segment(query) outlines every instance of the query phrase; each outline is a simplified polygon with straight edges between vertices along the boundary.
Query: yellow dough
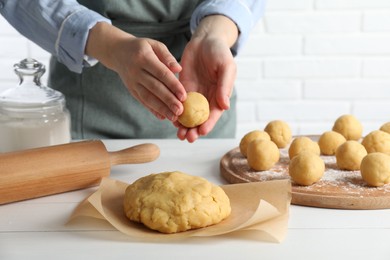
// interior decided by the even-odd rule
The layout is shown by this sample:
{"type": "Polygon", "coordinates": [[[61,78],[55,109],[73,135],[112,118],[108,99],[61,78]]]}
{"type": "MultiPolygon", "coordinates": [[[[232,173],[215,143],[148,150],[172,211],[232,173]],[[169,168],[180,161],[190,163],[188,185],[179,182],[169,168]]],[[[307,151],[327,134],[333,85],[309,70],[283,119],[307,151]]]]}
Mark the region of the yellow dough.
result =
{"type": "Polygon", "coordinates": [[[229,216],[231,212],[230,200],[222,188],[209,182],[205,179],[200,177],[188,175],[181,172],[176,171],[157,174],[152,174],[139,179],[126,188],[124,200],[124,211],[126,215],[130,220],[142,223],[151,229],[159,231],[163,233],[175,233],[208,226],[216,224],[229,216]]]}
{"type": "Polygon", "coordinates": [[[300,185],[307,186],[311,185],[321,179],[325,171],[325,164],[319,155],[309,152],[305,151],[300,153],[291,160],[289,164],[289,174],[292,180],[296,183],[300,185]]]}
{"type": "Polygon", "coordinates": [[[305,136],[295,137],[291,144],[288,151],[289,157],[291,159],[295,156],[299,154],[301,152],[306,151],[311,152],[317,155],[320,155],[320,149],[318,144],[314,141],[308,137],[305,136]]]}
{"type": "Polygon", "coordinates": [[[375,152],[369,154],[363,158],[360,169],[363,180],[367,182],[371,186],[379,187],[384,185],[390,183],[390,156],[386,154],[382,153],[375,152]]]}
{"type": "Polygon", "coordinates": [[[336,161],[338,168],[342,169],[343,170],[359,170],[360,168],[361,162],[363,158],[367,155],[367,152],[363,145],[357,141],[351,140],[349,140],[344,143],[337,148],[335,156],[336,156],[336,161]]]}
{"type": "Polygon", "coordinates": [[[270,140],[258,139],[249,143],[247,151],[247,159],[249,166],[253,169],[258,171],[262,171],[267,170],[273,167],[279,160],[280,156],[280,152],[276,144],[270,140]]]}
{"type": "Polygon", "coordinates": [[[346,141],[345,137],[341,134],[337,132],[333,131],[327,131],[322,134],[319,139],[318,142],[321,152],[321,154],[326,155],[335,155],[335,153],[338,147],[346,141]]]}
{"type": "Polygon", "coordinates": [[[390,122],[386,122],[388,123],[383,124],[380,128],[379,130],[381,130],[390,134],[390,122]]]}
{"type": "Polygon", "coordinates": [[[291,142],[292,136],[291,130],[289,126],[286,122],[279,120],[276,120],[269,122],[266,126],[264,130],[270,135],[271,139],[278,147],[279,148],[283,148],[285,147],[291,142]]]}
{"type": "Polygon", "coordinates": [[[262,139],[271,140],[271,139],[268,133],[264,131],[259,130],[255,130],[246,134],[241,140],[239,145],[240,151],[244,156],[245,157],[247,157],[247,150],[248,144],[252,141],[256,139],[262,139]]]}
{"type": "Polygon", "coordinates": [[[385,153],[390,154],[390,134],[386,132],[379,130],[375,130],[371,132],[368,135],[363,138],[362,143],[366,149],[368,153],[377,152],[381,152],[385,153]]]}
{"type": "Polygon", "coordinates": [[[179,123],[188,128],[192,128],[200,125],[204,123],[209,117],[210,110],[209,108],[209,104],[207,100],[201,93],[195,92],[188,92],[187,97],[183,104],[184,109],[182,114],[178,118],[179,123]]]}
{"type": "Polygon", "coordinates": [[[343,115],[338,118],[335,122],[333,127],[332,130],[341,134],[348,140],[358,140],[362,137],[363,127],[359,120],[354,116],[352,115],[343,115]]]}

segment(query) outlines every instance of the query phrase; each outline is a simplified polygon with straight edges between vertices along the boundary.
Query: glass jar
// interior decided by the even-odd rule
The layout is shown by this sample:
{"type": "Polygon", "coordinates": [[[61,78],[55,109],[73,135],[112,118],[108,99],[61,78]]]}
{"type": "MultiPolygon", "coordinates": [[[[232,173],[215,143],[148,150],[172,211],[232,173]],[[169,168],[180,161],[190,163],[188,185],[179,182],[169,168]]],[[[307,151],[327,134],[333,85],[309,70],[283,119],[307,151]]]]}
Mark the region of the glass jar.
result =
{"type": "Polygon", "coordinates": [[[6,90],[0,93],[0,152],[6,152],[52,145],[67,143],[71,141],[70,126],[70,116],[65,104],[65,99],[62,93],[41,84],[40,78],[45,72],[45,68],[43,64],[33,59],[28,58],[14,65],[14,69],[20,80],[19,84],[15,87],[6,90]]]}

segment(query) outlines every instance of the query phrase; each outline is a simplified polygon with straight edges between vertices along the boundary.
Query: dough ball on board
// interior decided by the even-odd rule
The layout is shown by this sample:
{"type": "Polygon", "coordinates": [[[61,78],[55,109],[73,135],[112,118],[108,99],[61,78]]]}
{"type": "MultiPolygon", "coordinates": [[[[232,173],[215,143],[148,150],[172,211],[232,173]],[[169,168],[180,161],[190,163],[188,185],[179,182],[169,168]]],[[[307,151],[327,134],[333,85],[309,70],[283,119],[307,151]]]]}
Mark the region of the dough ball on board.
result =
{"type": "Polygon", "coordinates": [[[246,134],[241,140],[239,146],[240,151],[246,158],[247,156],[247,148],[249,143],[254,140],[259,139],[271,140],[271,139],[268,133],[264,131],[259,130],[255,130],[246,134]]]}
{"type": "Polygon", "coordinates": [[[308,137],[305,136],[295,137],[291,144],[288,151],[289,157],[291,159],[295,156],[299,154],[301,152],[306,151],[311,152],[317,155],[320,155],[320,149],[318,144],[314,141],[308,137]]]}
{"type": "Polygon", "coordinates": [[[336,156],[336,161],[338,168],[339,168],[343,170],[359,170],[360,168],[361,162],[363,158],[367,155],[367,152],[363,145],[357,141],[351,140],[349,140],[344,143],[337,148],[335,156],[336,156]]]}
{"type": "Polygon", "coordinates": [[[384,185],[390,183],[390,156],[386,154],[382,153],[375,152],[369,154],[363,158],[360,169],[363,180],[371,186],[379,187],[384,185]]]}
{"type": "Polygon", "coordinates": [[[345,137],[341,134],[337,132],[333,131],[327,131],[322,134],[319,139],[318,142],[321,152],[321,154],[326,155],[335,155],[335,153],[338,147],[346,141],[345,137]]]}
{"type": "Polygon", "coordinates": [[[183,102],[184,112],[179,116],[178,121],[184,126],[188,128],[192,128],[200,125],[204,123],[209,117],[210,110],[208,101],[201,93],[195,92],[188,92],[186,100],[183,102]]]}
{"type": "Polygon", "coordinates": [[[319,155],[309,152],[305,151],[300,153],[290,160],[289,167],[289,174],[292,180],[299,185],[308,186],[313,184],[321,179],[324,173],[325,169],[325,162],[321,159],[319,155]]]}
{"type": "Polygon", "coordinates": [[[279,148],[283,148],[287,146],[291,141],[292,137],[291,129],[287,123],[281,120],[275,120],[270,122],[266,125],[266,126],[264,130],[270,135],[271,139],[278,147],[279,148]]]}
{"type": "Polygon", "coordinates": [[[332,130],[341,134],[348,140],[358,140],[362,137],[363,127],[359,120],[354,116],[352,115],[342,115],[335,121],[332,130]]]}
{"type": "Polygon", "coordinates": [[[386,132],[379,130],[374,130],[364,137],[362,141],[363,146],[365,147],[368,153],[376,152],[380,152],[390,154],[390,134],[386,132]]]}
{"type": "Polygon", "coordinates": [[[253,169],[258,171],[262,171],[267,170],[273,167],[279,160],[280,156],[280,152],[276,144],[270,140],[258,139],[249,143],[247,151],[247,159],[249,166],[253,169]]]}
{"type": "Polygon", "coordinates": [[[379,130],[381,130],[390,134],[390,122],[386,122],[388,123],[383,124],[380,128],[379,130]]]}
{"type": "Polygon", "coordinates": [[[188,175],[178,171],[156,174],[152,174],[139,179],[126,188],[124,202],[124,210],[126,215],[130,220],[142,223],[151,229],[159,231],[163,233],[175,233],[208,226],[219,223],[230,215],[231,211],[230,200],[222,188],[209,182],[205,179],[200,177],[188,175]]]}

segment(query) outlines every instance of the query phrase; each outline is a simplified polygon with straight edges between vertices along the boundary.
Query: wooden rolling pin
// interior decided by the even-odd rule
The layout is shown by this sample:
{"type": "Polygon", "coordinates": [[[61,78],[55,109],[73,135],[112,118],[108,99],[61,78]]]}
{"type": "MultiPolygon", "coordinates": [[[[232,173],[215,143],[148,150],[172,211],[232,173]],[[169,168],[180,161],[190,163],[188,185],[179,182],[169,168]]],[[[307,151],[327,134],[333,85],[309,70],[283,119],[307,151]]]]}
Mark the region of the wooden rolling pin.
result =
{"type": "Polygon", "coordinates": [[[111,165],[143,163],[153,161],[159,156],[160,152],[158,146],[151,144],[143,144],[135,146],[122,150],[114,152],[108,152],[102,141],[97,140],[92,140],[32,149],[14,152],[0,154],[0,204],[2,204],[65,192],[89,187],[98,185],[103,177],[109,176],[111,165]]]}

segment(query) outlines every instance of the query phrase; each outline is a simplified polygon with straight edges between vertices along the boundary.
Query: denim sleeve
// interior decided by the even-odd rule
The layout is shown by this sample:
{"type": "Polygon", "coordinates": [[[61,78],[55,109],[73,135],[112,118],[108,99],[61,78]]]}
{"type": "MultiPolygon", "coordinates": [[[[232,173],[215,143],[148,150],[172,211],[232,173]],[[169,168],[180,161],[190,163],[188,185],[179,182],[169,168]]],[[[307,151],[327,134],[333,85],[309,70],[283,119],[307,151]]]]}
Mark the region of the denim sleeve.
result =
{"type": "Polygon", "coordinates": [[[53,55],[57,57],[58,61],[66,65],[73,72],[81,73],[83,67],[95,64],[96,60],[85,55],[84,52],[89,31],[97,22],[106,22],[111,23],[111,21],[97,13],[82,6],[75,0],[61,0],[57,1],[47,0],[28,0],[24,1],[16,0],[0,0],[0,13],[17,31],[53,55]]]}
{"type": "Polygon", "coordinates": [[[192,33],[196,29],[202,18],[209,15],[218,14],[224,15],[229,18],[235,22],[237,26],[239,31],[239,35],[238,39],[232,48],[232,51],[235,56],[238,53],[250,34],[250,32],[256,24],[260,19],[264,12],[265,6],[265,0],[209,0],[205,1],[198,6],[192,15],[190,24],[192,33]]]}

